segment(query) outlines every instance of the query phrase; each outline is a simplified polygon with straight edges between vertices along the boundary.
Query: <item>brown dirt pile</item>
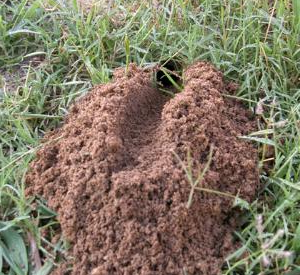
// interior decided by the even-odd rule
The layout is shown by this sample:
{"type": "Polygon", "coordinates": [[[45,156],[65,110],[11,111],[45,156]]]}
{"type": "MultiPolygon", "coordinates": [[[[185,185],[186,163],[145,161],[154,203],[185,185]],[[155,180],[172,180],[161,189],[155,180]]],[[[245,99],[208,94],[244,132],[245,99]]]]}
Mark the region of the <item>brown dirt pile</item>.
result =
{"type": "Polygon", "coordinates": [[[222,93],[226,89],[221,73],[208,63],[200,62],[186,69],[184,77],[185,90],[171,99],[164,96],[154,88],[150,75],[132,64],[126,77],[123,69],[115,70],[115,82],[96,87],[93,91],[73,105],[63,126],[55,132],[47,136],[46,141],[54,140],[39,151],[27,177],[27,193],[46,197],[50,206],[58,212],[64,236],[72,243],[71,254],[74,258],[73,269],[68,273],[64,264],[54,274],[130,275],[217,274],[225,257],[234,247],[230,237],[236,225],[232,215],[232,199],[196,190],[191,207],[187,209],[186,204],[191,189],[181,165],[172,152],[177,154],[187,164],[187,150],[191,151],[194,174],[205,167],[211,145],[215,145],[212,160],[201,186],[207,188],[237,195],[251,202],[258,186],[257,153],[252,145],[238,138],[253,129],[249,114],[239,103],[222,98],[222,93]]]}

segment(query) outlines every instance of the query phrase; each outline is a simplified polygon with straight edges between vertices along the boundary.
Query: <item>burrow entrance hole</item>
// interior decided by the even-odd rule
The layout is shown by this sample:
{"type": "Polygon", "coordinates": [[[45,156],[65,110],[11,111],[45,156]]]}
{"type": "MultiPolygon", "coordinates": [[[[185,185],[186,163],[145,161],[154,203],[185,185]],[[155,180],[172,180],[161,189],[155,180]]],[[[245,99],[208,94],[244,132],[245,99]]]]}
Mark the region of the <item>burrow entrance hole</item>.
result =
{"type": "Polygon", "coordinates": [[[156,82],[159,88],[168,89],[174,89],[174,83],[175,83],[179,86],[181,86],[182,82],[182,76],[181,78],[182,72],[182,65],[177,61],[173,60],[169,60],[167,61],[162,61],[160,65],[159,64],[158,69],[156,72],[156,82]]]}

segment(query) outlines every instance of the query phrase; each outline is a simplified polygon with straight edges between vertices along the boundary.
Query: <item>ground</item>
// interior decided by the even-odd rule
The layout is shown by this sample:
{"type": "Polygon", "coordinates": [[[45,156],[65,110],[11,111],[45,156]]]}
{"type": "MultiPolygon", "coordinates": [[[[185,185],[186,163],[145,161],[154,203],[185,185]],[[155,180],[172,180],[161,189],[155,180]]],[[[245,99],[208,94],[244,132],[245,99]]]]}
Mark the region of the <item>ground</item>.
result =
{"type": "Polygon", "coordinates": [[[44,133],[59,126],[71,103],[77,98],[87,93],[93,85],[109,82],[113,69],[134,62],[141,66],[151,68],[170,59],[180,65],[177,73],[181,75],[181,69],[198,60],[210,61],[223,72],[228,81],[233,80],[240,85],[235,96],[244,102],[246,108],[255,112],[258,130],[242,138],[252,141],[258,147],[260,164],[260,180],[263,187],[253,203],[244,205],[247,209],[241,221],[242,227],[234,234],[241,244],[224,262],[223,274],[282,274],[291,275],[300,273],[299,155],[300,137],[299,89],[300,75],[300,8],[298,0],[252,1],[164,1],[152,3],[145,1],[113,1],[109,9],[88,7],[85,11],[74,1],[39,0],[6,1],[1,0],[0,5],[0,201],[0,271],[4,274],[32,274],[33,270],[41,267],[40,274],[49,274],[52,266],[68,256],[65,252],[70,244],[60,235],[55,211],[49,209],[46,200],[25,196],[25,174],[37,150],[41,147],[40,143],[44,133]]]}

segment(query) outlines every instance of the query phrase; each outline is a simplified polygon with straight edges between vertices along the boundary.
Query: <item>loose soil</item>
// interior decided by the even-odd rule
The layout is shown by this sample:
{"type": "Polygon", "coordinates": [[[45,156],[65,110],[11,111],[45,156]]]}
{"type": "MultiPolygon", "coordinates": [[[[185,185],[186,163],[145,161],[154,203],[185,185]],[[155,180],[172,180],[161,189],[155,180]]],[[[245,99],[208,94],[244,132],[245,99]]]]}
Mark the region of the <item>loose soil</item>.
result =
{"type": "Polygon", "coordinates": [[[186,206],[191,187],[175,153],[187,166],[189,150],[193,159],[192,168],[195,177],[205,166],[211,146],[214,146],[211,166],[199,186],[232,194],[249,201],[254,199],[258,186],[257,152],[253,145],[237,137],[247,134],[255,128],[249,112],[239,103],[222,97],[222,93],[234,90],[235,85],[225,85],[221,73],[208,63],[200,62],[189,67],[184,74],[184,90],[171,98],[162,95],[154,86],[150,74],[132,64],[127,73],[122,69],[116,69],[113,83],[99,86],[72,106],[63,126],[45,137],[46,143],[38,153],[27,176],[27,194],[43,196],[58,213],[64,236],[71,242],[70,255],[74,258],[73,262],[63,264],[52,274],[133,275],[161,275],[196,274],[211,275],[218,274],[225,258],[236,246],[231,238],[236,226],[236,210],[232,209],[233,199],[206,192],[195,191],[190,209],[186,206]]]}

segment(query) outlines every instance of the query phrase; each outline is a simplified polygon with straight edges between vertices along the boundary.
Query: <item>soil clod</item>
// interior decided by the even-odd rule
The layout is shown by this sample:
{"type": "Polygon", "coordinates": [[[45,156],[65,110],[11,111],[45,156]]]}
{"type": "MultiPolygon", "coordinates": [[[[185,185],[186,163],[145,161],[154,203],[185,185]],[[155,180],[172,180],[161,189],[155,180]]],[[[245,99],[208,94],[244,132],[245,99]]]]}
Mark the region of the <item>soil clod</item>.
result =
{"type": "MultiPolygon", "coordinates": [[[[63,126],[46,137],[47,142],[37,154],[26,179],[28,194],[41,196],[48,200],[48,204],[58,212],[63,234],[73,244],[70,253],[73,257],[71,274],[114,275],[162,275],[194,274],[211,275],[218,274],[225,258],[234,248],[232,234],[236,226],[232,213],[232,198],[195,190],[190,208],[186,207],[191,188],[186,175],[174,153],[186,164],[190,164],[194,178],[206,165],[212,144],[214,149],[209,167],[199,187],[237,195],[249,202],[254,199],[258,186],[257,152],[253,145],[237,137],[247,134],[255,128],[249,113],[237,102],[222,96],[226,89],[221,73],[207,62],[199,62],[187,68],[184,74],[184,90],[173,98],[166,97],[153,86],[150,74],[131,64],[126,76],[124,69],[116,69],[113,83],[99,86],[72,106],[63,126]],[[192,161],[187,160],[189,150],[192,161]]],[[[54,271],[54,274],[66,274],[67,263],[54,271]]]]}

